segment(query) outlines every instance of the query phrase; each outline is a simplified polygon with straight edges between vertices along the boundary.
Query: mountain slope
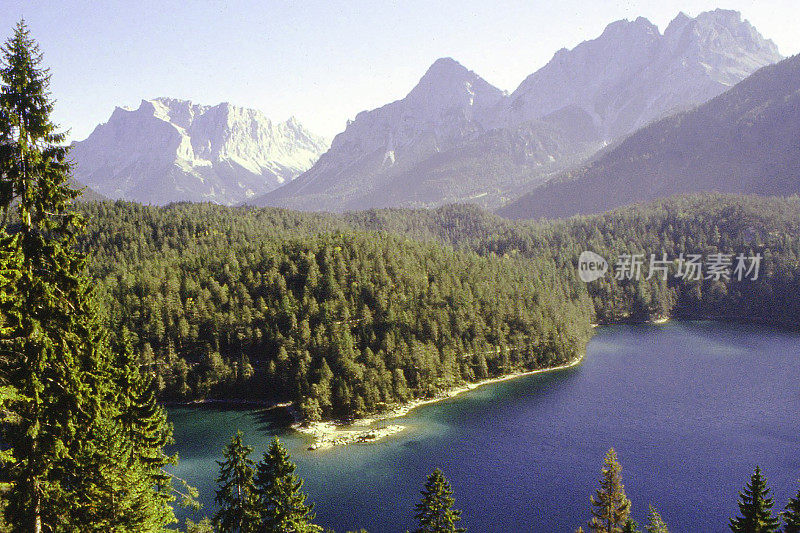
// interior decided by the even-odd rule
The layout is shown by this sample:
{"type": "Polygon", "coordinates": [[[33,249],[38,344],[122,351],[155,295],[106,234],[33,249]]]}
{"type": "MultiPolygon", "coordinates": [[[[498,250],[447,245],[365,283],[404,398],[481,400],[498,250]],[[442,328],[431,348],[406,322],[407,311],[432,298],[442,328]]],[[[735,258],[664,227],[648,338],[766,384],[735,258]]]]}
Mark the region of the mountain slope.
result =
{"type": "Polygon", "coordinates": [[[681,193],[709,191],[771,195],[787,195],[800,193],[800,56],[795,56],[777,64],[763,68],[724,94],[691,111],[661,120],[639,131],[583,169],[536,189],[498,211],[502,215],[514,218],[558,217],[599,212],[623,205],[681,193]]]}
{"type": "Polygon", "coordinates": [[[74,143],[71,154],[75,162],[74,175],[78,181],[113,199],[124,199],[159,205],[175,201],[210,201],[223,204],[239,203],[249,197],[262,194],[292,179],[310,167],[327,147],[327,141],[308,132],[293,118],[283,123],[274,124],[260,112],[223,103],[216,106],[202,106],[179,100],[161,98],[153,100],[143,100],[137,110],[117,108],[107,123],[99,125],[86,140],[74,143]]]}
{"type": "MultiPolygon", "coordinates": [[[[487,130],[488,114],[504,96],[501,91],[450,58],[436,60],[406,97],[377,109],[359,113],[342,134],[336,136],[329,151],[307,172],[294,182],[252,202],[257,205],[278,205],[302,209],[336,210],[359,208],[374,202],[365,202],[365,197],[380,193],[382,187],[408,178],[407,172],[419,172],[418,164],[433,159],[432,167],[437,166],[436,159],[458,146],[461,141],[478,137],[487,130]]],[[[374,204],[382,204],[379,197],[374,204]]]]}
{"type": "Polygon", "coordinates": [[[618,140],[650,121],[709,100],[762,66],[781,59],[773,42],[766,40],[736,12],[716,10],[692,19],[681,13],[662,34],[646,19],[612,22],[599,38],[557,53],[547,65],[526,79],[512,95],[506,96],[452,59],[438,59],[407,97],[376,110],[360,113],[313,168],[295,181],[248,203],[311,210],[347,210],[391,206],[432,206],[450,202],[468,201],[494,207],[555,175],[585,161],[599,149],[618,140]]]}
{"type": "Polygon", "coordinates": [[[656,26],[641,17],[632,22],[620,21],[610,24],[599,38],[582,43],[572,50],[560,50],[547,65],[527,78],[505,102],[501,114],[504,124],[515,124],[540,117],[567,106],[576,106],[590,114],[605,140],[617,139],[629,134],[652,121],[707,101],[723,92],[763,66],[779,61],[781,57],[774,43],[762,37],[750,23],[742,20],[738,11],[718,10],[702,13],[693,19],[681,13],[670,23],[662,36],[656,26]]]}

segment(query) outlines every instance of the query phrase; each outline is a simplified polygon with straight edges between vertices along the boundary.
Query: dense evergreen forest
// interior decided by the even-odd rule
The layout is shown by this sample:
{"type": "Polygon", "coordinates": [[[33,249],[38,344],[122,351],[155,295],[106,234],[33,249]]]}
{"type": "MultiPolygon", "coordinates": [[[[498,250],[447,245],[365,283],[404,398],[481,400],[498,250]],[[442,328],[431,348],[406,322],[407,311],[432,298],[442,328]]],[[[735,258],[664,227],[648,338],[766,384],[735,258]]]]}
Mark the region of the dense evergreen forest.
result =
{"type": "Polygon", "coordinates": [[[450,206],[431,211],[377,210],[340,215],[306,214],[276,209],[229,208],[198,204],[178,204],[159,209],[125,202],[84,204],[81,209],[91,222],[83,247],[92,254],[91,270],[101,283],[103,307],[110,329],[129,339],[142,362],[155,367],[162,396],[167,399],[238,398],[298,402],[306,419],[360,416],[415,397],[426,397],[462,382],[564,363],[580,355],[590,335],[590,322],[644,321],[668,317],[733,319],[797,325],[799,314],[800,199],[706,195],[674,198],[599,215],[552,222],[511,222],[472,206],[450,206]],[[635,252],[674,260],[681,254],[762,254],[758,277],[685,280],[676,276],[677,262],[669,264],[669,275],[647,277],[647,259],[640,279],[614,279],[614,258],[635,252]],[[612,272],[588,285],[577,278],[577,257],[586,249],[608,258],[612,272]]]}
{"type": "Polygon", "coordinates": [[[666,281],[658,273],[651,278],[617,280],[610,274],[585,286],[593,299],[595,312],[599,322],[642,321],[670,317],[690,319],[707,318],[761,322],[795,327],[800,325],[800,263],[800,201],[799,197],[773,198],[714,194],[668,198],[651,204],[624,208],[602,215],[512,227],[503,233],[499,232],[479,243],[476,248],[480,253],[521,254],[527,257],[552,256],[565,271],[575,273],[578,255],[584,250],[591,250],[605,257],[611,263],[624,254],[645,254],[644,274],[651,253],[660,259],[665,255],[671,262],[666,281]],[[699,254],[706,260],[719,253],[731,255],[735,265],[735,256],[762,256],[757,279],[750,275],[740,280],[731,272],[730,279],[717,279],[704,269],[697,280],[676,277],[679,255],[699,254]]]}
{"type": "Polygon", "coordinates": [[[104,309],[112,331],[124,332],[146,364],[156,367],[164,397],[175,399],[202,398],[215,395],[297,401],[305,418],[361,416],[415,397],[428,396],[462,382],[565,363],[579,357],[588,338],[590,318],[588,297],[561,280],[553,261],[484,255],[431,240],[417,240],[386,232],[367,231],[339,221],[327,221],[279,211],[234,210],[205,205],[177,205],[163,210],[118,202],[84,207],[93,224],[85,246],[94,251],[93,270],[102,282],[104,309]]]}

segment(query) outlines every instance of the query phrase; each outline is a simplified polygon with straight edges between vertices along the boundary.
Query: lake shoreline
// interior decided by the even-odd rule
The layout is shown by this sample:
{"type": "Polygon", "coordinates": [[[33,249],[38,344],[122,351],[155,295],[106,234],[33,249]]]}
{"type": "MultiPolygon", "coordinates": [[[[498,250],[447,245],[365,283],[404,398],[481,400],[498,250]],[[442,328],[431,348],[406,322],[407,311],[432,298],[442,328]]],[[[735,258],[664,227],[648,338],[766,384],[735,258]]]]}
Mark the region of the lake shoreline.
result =
{"type": "Polygon", "coordinates": [[[227,399],[206,398],[202,399],[183,401],[168,401],[160,402],[166,407],[209,407],[217,405],[232,408],[236,407],[245,408],[257,407],[263,410],[284,409],[290,409],[294,403],[290,401],[278,402],[263,400],[227,399]]]}
{"type": "Polygon", "coordinates": [[[604,321],[591,323],[591,328],[596,328],[602,326],[627,325],[663,325],[669,323],[676,318],[669,316],[665,316],[663,317],[639,320],[637,319],[624,319],[613,321],[604,321]]]}
{"type": "Polygon", "coordinates": [[[322,421],[304,425],[298,422],[292,425],[292,429],[313,439],[307,450],[324,450],[345,445],[373,443],[405,431],[406,427],[399,424],[379,425],[394,419],[402,417],[418,407],[443,401],[484,386],[541,373],[565,370],[579,365],[585,357],[585,351],[581,356],[564,365],[508,374],[475,382],[467,383],[447,390],[433,398],[418,399],[410,401],[382,414],[360,418],[348,423],[329,421],[322,421]]]}

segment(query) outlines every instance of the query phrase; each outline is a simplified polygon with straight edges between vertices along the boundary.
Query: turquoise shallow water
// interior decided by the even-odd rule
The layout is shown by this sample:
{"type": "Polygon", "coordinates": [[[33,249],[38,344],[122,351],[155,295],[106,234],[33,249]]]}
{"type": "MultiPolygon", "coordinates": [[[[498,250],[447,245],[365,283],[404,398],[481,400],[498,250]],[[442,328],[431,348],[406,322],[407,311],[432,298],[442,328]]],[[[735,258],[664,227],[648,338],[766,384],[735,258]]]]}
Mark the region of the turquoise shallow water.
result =
{"type": "Polygon", "coordinates": [[[604,453],[614,445],[623,464],[626,489],[633,502],[635,519],[643,521],[649,502],[655,504],[675,532],[722,532],[736,509],[736,497],[757,462],[766,472],[780,508],[800,486],[800,334],[748,326],[713,323],[671,323],[666,325],[601,327],[589,345],[584,362],[578,367],[489,385],[445,401],[420,407],[397,421],[409,427],[406,432],[376,444],[352,446],[308,453],[306,438],[288,429],[280,415],[252,410],[185,408],[169,410],[181,461],[175,473],[200,489],[205,514],[213,514],[213,494],[221,450],[236,430],[241,429],[259,457],[273,435],[279,435],[294,457],[308,493],[317,506],[318,522],[339,532],[362,527],[373,533],[403,531],[412,526],[413,508],[426,474],[440,466],[455,488],[457,507],[463,510],[463,524],[473,532],[572,532],[588,518],[589,496],[595,488],[604,453]]]}

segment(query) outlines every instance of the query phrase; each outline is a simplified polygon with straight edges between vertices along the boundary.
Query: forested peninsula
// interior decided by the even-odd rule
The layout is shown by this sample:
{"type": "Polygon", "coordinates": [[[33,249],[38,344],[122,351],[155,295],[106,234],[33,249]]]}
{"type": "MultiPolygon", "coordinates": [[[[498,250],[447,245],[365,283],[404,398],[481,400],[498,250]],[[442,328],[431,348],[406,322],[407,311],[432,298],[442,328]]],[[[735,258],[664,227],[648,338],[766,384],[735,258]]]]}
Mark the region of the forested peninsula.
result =
{"type": "Polygon", "coordinates": [[[511,222],[472,206],[449,206],[434,210],[376,210],[339,215],[309,214],[274,209],[230,208],[207,204],[176,204],[161,208],[122,202],[81,204],[91,226],[81,246],[91,255],[90,270],[99,283],[104,318],[121,341],[129,344],[143,365],[153,367],[162,399],[176,401],[216,399],[295,403],[304,421],[346,420],[382,412],[414,399],[430,398],[459,385],[514,373],[562,365],[582,356],[594,322],[650,321],[669,317],[744,320],[796,326],[800,317],[798,255],[800,248],[800,200],[744,196],[704,195],[674,198],[599,215],[552,222],[511,222]],[[681,254],[762,254],[758,279],[681,279],[674,276],[616,280],[612,272],[591,284],[577,278],[577,259],[582,250],[591,250],[611,260],[620,254],[641,253],[676,258],[681,254]]]}

